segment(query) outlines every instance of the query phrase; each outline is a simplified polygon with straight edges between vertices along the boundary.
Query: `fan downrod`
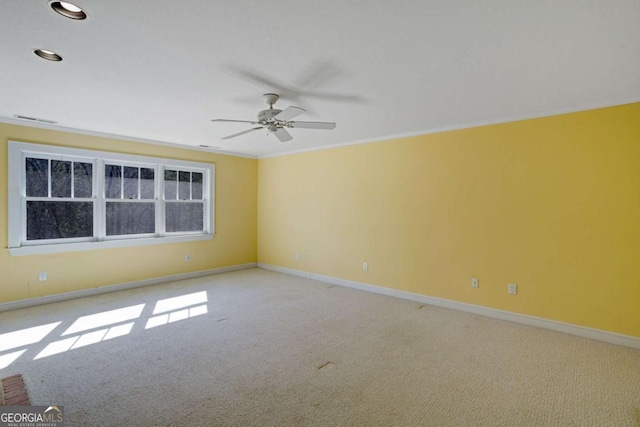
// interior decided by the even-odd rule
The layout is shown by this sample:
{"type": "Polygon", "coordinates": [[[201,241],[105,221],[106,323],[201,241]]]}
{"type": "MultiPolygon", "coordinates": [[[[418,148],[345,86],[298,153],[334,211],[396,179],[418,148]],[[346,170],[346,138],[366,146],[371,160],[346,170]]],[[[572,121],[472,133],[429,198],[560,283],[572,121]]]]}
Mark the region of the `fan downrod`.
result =
{"type": "Polygon", "coordinates": [[[262,96],[264,100],[269,106],[269,108],[273,108],[273,104],[275,104],[279,98],[279,95],[272,93],[267,93],[262,96]]]}
{"type": "Polygon", "coordinates": [[[257,119],[260,122],[264,125],[271,121],[275,116],[279,114],[282,110],[274,108],[272,107],[279,98],[279,95],[272,93],[267,93],[262,96],[264,100],[269,106],[269,108],[258,112],[257,119]]]}

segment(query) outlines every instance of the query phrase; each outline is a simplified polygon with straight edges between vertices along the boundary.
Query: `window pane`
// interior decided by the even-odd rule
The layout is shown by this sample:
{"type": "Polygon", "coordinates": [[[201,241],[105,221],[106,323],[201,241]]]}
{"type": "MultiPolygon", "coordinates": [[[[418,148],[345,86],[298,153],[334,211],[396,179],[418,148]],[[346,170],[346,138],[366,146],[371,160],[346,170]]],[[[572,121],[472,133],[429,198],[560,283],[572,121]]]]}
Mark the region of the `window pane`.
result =
{"type": "Polygon", "coordinates": [[[204,203],[188,203],[172,202],[170,203],[166,203],[166,219],[165,224],[167,232],[192,231],[203,231],[204,227],[203,217],[204,209],[204,203]]]}
{"type": "Polygon", "coordinates": [[[123,193],[125,199],[138,199],[138,178],[139,168],[135,167],[131,167],[125,166],[123,172],[123,180],[124,178],[123,187],[123,193]]]}
{"type": "Polygon", "coordinates": [[[65,161],[51,160],[51,197],[71,197],[71,161],[65,161]]]}
{"type": "Polygon", "coordinates": [[[74,197],[79,198],[88,198],[92,197],[92,163],[86,163],[74,162],[74,197]]]}
{"type": "Polygon", "coordinates": [[[177,171],[173,170],[165,170],[164,173],[164,196],[166,200],[173,200],[177,199],[177,171]]]}
{"type": "Polygon", "coordinates": [[[190,200],[190,183],[191,179],[190,176],[190,172],[179,171],[179,179],[178,198],[181,200],[190,200]]]}
{"type": "Polygon", "coordinates": [[[203,197],[203,174],[201,173],[192,172],[192,200],[201,200],[203,197]]]}
{"type": "Polygon", "coordinates": [[[122,170],[121,166],[117,165],[110,165],[106,164],[105,167],[105,198],[121,198],[121,182],[122,170]]]}
{"type": "Polygon", "coordinates": [[[155,199],[154,182],[154,169],[148,168],[140,168],[140,199],[155,199]]]}
{"type": "Polygon", "coordinates": [[[47,159],[26,158],[26,195],[29,197],[48,197],[48,171],[49,163],[47,159]]]}
{"type": "Polygon", "coordinates": [[[56,239],[80,237],[89,237],[93,235],[93,202],[52,201],[27,201],[27,240],[52,239],[56,239]]]}
{"type": "Polygon", "coordinates": [[[155,233],[155,203],[111,202],[106,203],[106,234],[110,236],[115,235],[142,234],[151,233],[155,233]]]}

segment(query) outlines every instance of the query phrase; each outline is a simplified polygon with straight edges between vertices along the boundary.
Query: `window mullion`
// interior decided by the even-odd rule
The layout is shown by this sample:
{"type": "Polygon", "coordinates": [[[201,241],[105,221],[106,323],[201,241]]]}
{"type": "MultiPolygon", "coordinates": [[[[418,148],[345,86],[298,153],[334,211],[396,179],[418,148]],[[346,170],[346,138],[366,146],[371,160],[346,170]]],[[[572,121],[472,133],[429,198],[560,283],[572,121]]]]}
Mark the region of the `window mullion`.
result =
{"type": "Polygon", "coordinates": [[[176,200],[180,200],[181,193],[180,188],[180,171],[177,167],[176,170],[176,194],[175,198],[176,200]]]}
{"type": "Polygon", "coordinates": [[[122,165],[120,165],[120,198],[121,200],[124,199],[124,166],[122,165]]]}
{"type": "MultiPolygon", "coordinates": [[[[21,245],[27,241],[27,206],[26,183],[26,160],[27,156],[23,153],[21,153],[21,162],[20,185],[20,193],[22,198],[21,209],[21,214],[22,224],[20,236],[20,243],[21,245]]],[[[8,160],[11,162],[11,159],[8,160]]]]}
{"type": "Polygon", "coordinates": [[[71,193],[70,197],[72,200],[75,196],[75,187],[74,189],[75,181],[75,161],[71,161],[70,169],[71,187],[71,193]]]}
{"type": "Polygon", "coordinates": [[[165,169],[163,165],[156,165],[155,177],[156,175],[155,189],[156,223],[156,234],[159,236],[165,236],[166,233],[165,228],[165,209],[166,203],[164,199],[164,179],[165,169]]]}
{"type": "Polygon", "coordinates": [[[51,198],[52,196],[52,162],[50,158],[48,160],[47,158],[48,164],[47,180],[48,188],[48,197],[51,198]]]}
{"type": "Polygon", "coordinates": [[[211,187],[214,183],[215,174],[211,174],[209,171],[205,171],[203,175],[203,181],[202,185],[203,187],[202,194],[204,206],[204,211],[205,219],[204,217],[205,231],[207,233],[214,233],[215,231],[214,217],[211,212],[215,212],[214,207],[215,202],[211,197],[212,187],[211,187]]]}
{"type": "Polygon", "coordinates": [[[105,239],[106,229],[106,221],[105,184],[105,161],[101,159],[97,159],[94,169],[94,236],[98,241],[102,241],[105,239]]]}

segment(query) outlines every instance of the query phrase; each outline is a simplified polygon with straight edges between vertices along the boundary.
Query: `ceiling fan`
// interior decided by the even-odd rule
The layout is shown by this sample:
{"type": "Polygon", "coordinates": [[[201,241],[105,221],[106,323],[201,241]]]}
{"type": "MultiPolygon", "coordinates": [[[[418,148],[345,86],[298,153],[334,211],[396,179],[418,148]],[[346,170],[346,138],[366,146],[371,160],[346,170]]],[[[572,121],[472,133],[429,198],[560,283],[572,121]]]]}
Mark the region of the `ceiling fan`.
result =
{"type": "Polygon", "coordinates": [[[292,140],[293,138],[286,128],[322,129],[331,130],[335,128],[336,124],[332,122],[314,122],[292,121],[293,119],[306,111],[300,107],[290,106],[282,110],[273,108],[273,104],[279,99],[279,95],[271,93],[267,93],[262,96],[269,108],[258,112],[257,119],[253,121],[241,120],[219,119],[213,119],[212,122],[229,122],[248,123],[259,126],[234,134],[221,138],[224,139],[231,139],[257,130],[264,129],[273,134],[282,142],[286,142],[292,140]]]}

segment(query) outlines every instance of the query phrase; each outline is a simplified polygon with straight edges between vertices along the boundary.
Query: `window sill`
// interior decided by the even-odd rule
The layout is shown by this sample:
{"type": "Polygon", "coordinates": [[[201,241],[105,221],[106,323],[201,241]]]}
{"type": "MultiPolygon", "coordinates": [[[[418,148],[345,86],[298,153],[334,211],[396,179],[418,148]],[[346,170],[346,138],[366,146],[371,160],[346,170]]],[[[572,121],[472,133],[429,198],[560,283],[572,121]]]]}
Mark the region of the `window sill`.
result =
{"type": "Polygon", "coordinates": [[[7,248],[11,256],[17,256],[67,252],[100,249],[128,247],[169,243],[177,243],[195,241],[210,240],[214,238],[214,234],[196,234],[192,235],[171,236],[161,237],[99,241],[58,244],[54,244],[34,246],[25,246],[13,248],[7,248]]]}

